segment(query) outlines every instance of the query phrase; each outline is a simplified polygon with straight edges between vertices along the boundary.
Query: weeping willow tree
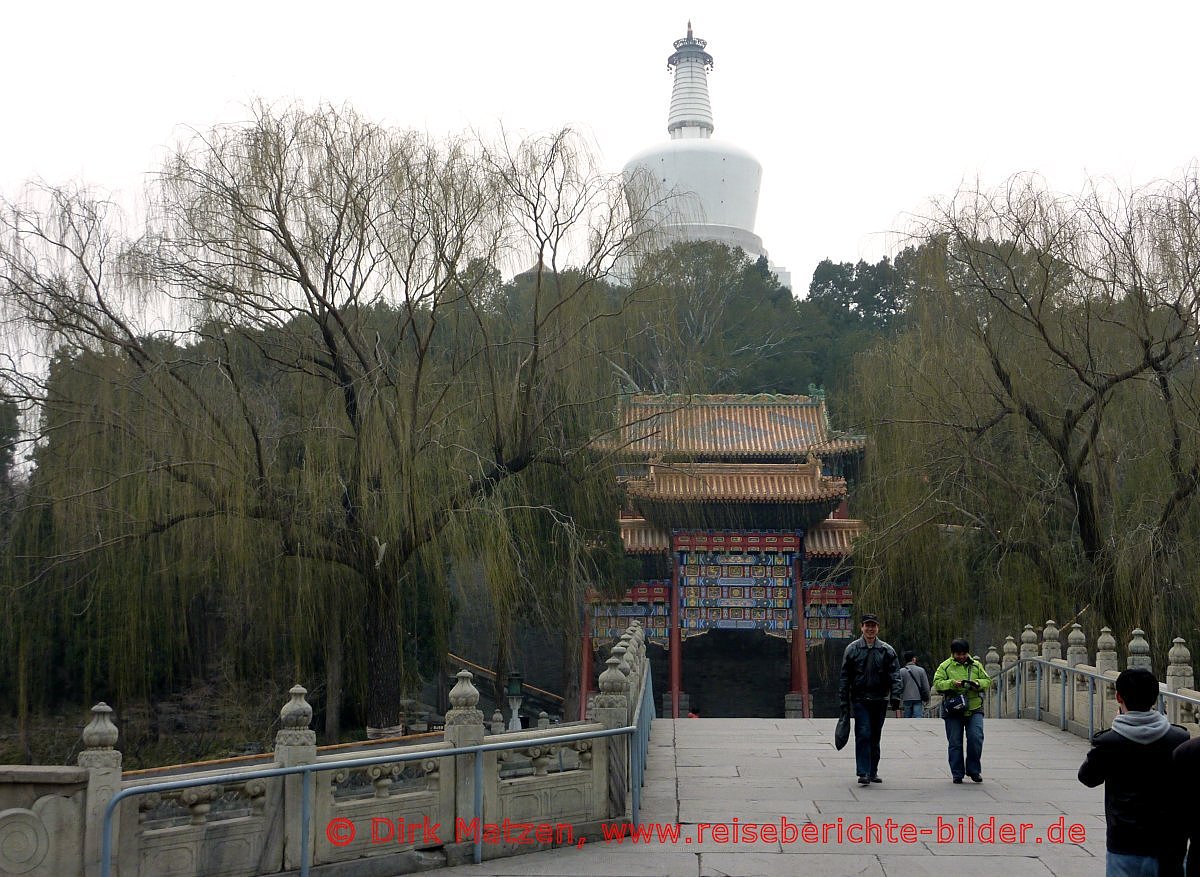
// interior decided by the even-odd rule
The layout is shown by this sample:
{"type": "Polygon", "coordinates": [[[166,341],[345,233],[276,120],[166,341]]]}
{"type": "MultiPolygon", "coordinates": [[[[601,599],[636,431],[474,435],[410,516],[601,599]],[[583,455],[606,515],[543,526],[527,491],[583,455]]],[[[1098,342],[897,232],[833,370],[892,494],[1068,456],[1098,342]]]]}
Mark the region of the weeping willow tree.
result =
{"type": "Polygon", "coordinates": [[[999,192],[967,194],[947,205],[928,229],[916,297],[906,330],[856,363],[858,417],[873,437],[863,503],[873,530],[859,552],[867,601],[901,613],[937,644],[965,630],[996,637],[1045,618],[1083,622],[1093,634],[1105,623],[1117,630],[1146,627],[1164,651],[1173,636],[1196,628],[1200,527],[1195,499],[1200,471],[1200,385],[1196,368],[1200,255],[1200,184],[1192,178],[1127,195],[1096,190],[1079,199],[1058,198],[1024,177],[999,192]]]}
{"type": "MultiPolygon", "coordinates": [[[[144,693],[170,668],[224,667],[231,673],[274,661],[326,672],[327,707],[336,716],[343,695],[363,703],[369,728],[388,729],[400,724],[400,704],[443,655],[450,605],[447,578],[482,564],[485,591],[505,620],[570,601],[602,552],[594,525],[574,515],[611,489],[589,471],[589,441],[609,423],[615,384],[607,366],[621,342],[620,317],[640,291],[605,283],[617,265],[633,261],[648,216],[618,179],[598,175],[570,132],[518,142],[439,141],[370,124],[349,110],[259,110],[250,124],[220,127],[184,145],[159,173],[145,231],[126,239],[107,205],[82,191],[46,190],[38,203],[6,207],[0,276],[10,337],[37,340],[53,361],[47,370],[6,369],[3,378],[40,409],[39,443],[13,599],[44,608],[43,653],[79,650],[68,664],[121,695],[144,693]],[[518,294],[498,281],[501,268],[531,265],[518,294]],[[547,564],[562,562],[567,593],[546,580],[547,564]],[[534,536],[552,548],[529,550],[534,536]]],[[[30,678],[48,685],[46,662],[30,678]]]]}

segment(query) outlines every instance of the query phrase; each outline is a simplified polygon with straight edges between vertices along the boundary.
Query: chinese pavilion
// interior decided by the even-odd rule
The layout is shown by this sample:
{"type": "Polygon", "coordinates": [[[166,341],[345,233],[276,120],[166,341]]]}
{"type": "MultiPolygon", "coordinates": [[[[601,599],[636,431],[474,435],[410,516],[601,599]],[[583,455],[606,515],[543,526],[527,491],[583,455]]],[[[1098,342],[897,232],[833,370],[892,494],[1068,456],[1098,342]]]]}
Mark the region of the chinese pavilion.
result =
{"type": "Polygon", "coordinates": [[[669,691],[664,697],[664,711],[677,718],[686,697],[681,690],[684,641],[717,630],[755,631],[787,641],[791,673],[785,714],[809,716],[807,648],[824,639],[853,638],[848,557],[863,524],[847,517],[848,480],[856,477],[866,443],[862,436],[836,435],[830,430],[823,392],[810,387],[810,395],[632,396],[622,403],[617,438],[609,447],[622,458],[628,501],[618,520],[625,553],[639,573],[620,600],[593,598],[585,612],[583,680],[590,680],[593,647],[619,637],[634,619],[640,620],[650,641],[668,650],[669,691]]]}

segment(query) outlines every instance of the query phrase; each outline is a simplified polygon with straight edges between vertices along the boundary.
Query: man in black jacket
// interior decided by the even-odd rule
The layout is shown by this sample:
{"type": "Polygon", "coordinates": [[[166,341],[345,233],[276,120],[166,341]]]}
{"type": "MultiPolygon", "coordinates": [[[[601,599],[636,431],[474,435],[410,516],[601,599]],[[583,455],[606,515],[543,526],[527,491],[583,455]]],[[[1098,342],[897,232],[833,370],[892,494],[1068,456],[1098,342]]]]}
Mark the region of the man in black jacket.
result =
{"type": "Polygon", "coordinates": [[[1183,803],[1172,790],[1179,786],[1172,768],[1172,752],[1190,736],[1186,729],[1169,723],[1164,715],[1156,710],[1160,683],[1148,669],[1128,669],[1118,675],[1115,686],[1120,713],[1114,720],[1111,729],[1093,736],[1093,746],[1078,773],[1079,780],[1089,788],[1105,784],[1107,876],[1148,875],[1155,877],[1173,877],[1182,873],[1184,835],[1182,830],[1180,809],[1183,803]]]}
{"type": "Polygon", "coordinates": [[[843,655],[839,695],[843,713],[852,712],[854,719],[856,770],[859,784],[882,783],[878,773],[881,734],[887,708],[898,709],[902,687],[897,656],[893,647],[878,638],[879,624],[876,614],[864,614],[861,623],[862,636],[849,644],[843,655]]]}

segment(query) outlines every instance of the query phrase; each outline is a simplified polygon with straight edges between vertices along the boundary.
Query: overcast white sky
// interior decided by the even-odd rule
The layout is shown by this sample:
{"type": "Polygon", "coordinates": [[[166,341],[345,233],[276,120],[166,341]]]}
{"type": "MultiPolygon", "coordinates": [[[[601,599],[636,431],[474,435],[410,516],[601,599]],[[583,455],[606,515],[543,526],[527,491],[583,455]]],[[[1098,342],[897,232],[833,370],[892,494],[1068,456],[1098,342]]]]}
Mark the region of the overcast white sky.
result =
{"type": "Polygon", "coordinates": [[[616,172],[633,153],[664,139],[671,80],[664,62],[690,18],[716,60],[710,84],[717,135],[754,153],[765,169],[756,228],[775,262],[789,268],[801,292],[820,258],[875,260],[894,251],[909,215],[976,178],[991,186],[1018,171],[1038,171],[1054,189],[1077,193],[1089,174],[1130,186],[1177,174],[1200,154],[1200,113],[1196,112],[1198,3],[968,2],[653,2],[358,2],[228,2],[64,2],[24,0],[6,5],[0,20],[5,76],[0,92],[0,191],[12,198],[32,176],[56,183],[77,179],[132,197],[181,129],[243,119],[251,99],[350,102],[375,121],[442,133],[498,127],[543,132],[571,123],[593,140],[605,168],[616,172]]]}

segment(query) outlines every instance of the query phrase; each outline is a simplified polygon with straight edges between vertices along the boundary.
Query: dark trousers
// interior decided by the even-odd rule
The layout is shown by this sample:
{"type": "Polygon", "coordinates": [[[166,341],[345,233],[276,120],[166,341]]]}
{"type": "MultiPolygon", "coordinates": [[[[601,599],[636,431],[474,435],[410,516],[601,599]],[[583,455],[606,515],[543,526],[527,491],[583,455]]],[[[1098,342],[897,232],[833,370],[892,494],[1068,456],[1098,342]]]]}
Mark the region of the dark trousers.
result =
{"type": "Polygon", "coordinates": [[[982,711],[976,711],[966,717],[958,716],[948,716],[944,718],[948,747],[948,760],[952,776],[961,779],[964,775],[981,775],[981,759],[984,740],[984,717],[982,711]],[[966,739],[965,759],[963,745],[964,735],[966,739]]]}
{"type": "Polygon", "coordinates": [[[856,770],[858,776],[872,777],[877,775],[880,758],[880,740],[887,709],[887,701],[854,701],[852,707],[854,720],[855,742],[856,770]]]}

